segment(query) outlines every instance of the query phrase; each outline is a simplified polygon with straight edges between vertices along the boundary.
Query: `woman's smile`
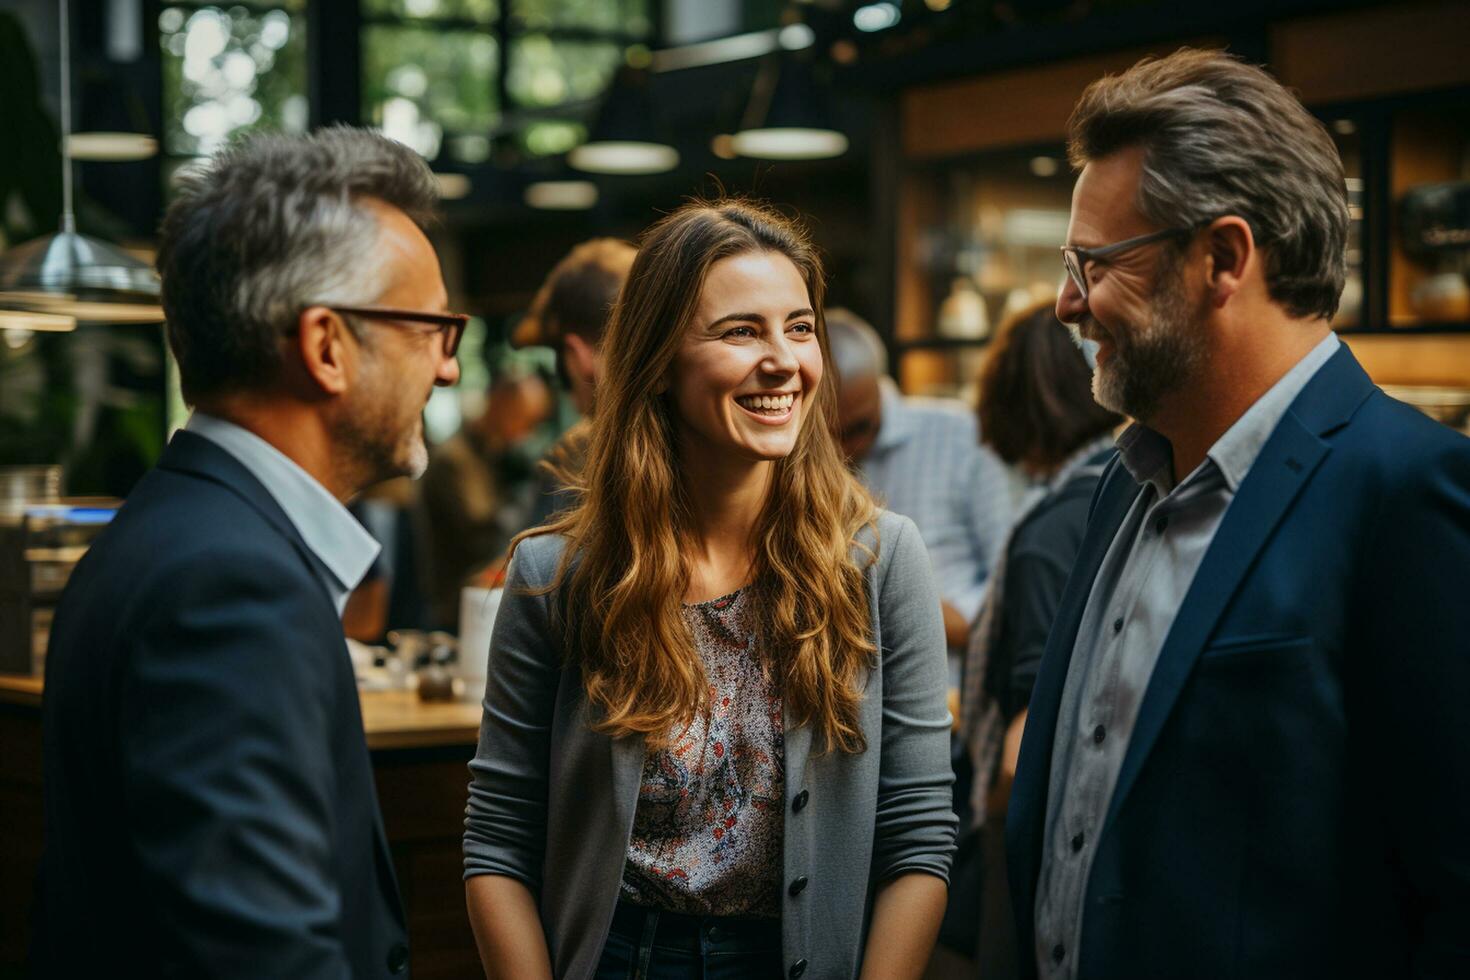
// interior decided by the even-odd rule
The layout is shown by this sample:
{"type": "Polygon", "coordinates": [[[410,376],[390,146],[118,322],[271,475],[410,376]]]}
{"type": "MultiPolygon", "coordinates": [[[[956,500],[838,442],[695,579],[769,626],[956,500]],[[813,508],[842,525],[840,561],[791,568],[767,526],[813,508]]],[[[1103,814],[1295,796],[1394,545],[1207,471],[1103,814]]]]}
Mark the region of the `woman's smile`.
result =
{"type": "Polygon", "coordinates": [[[743,411],[761,424],[770,425],[784,425],[795,417],[800,397],[799,390],[773,394],[769,393],[742,395],[735,396],[735,402],[743,411]]]}

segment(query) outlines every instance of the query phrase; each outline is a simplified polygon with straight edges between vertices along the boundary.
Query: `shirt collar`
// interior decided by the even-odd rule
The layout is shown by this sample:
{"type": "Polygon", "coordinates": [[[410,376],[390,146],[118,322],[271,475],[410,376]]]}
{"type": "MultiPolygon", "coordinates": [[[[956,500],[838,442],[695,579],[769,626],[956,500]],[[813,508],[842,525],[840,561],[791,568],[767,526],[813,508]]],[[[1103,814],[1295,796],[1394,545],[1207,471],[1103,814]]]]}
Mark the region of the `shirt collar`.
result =
{"type": "MultiPolygon", "coordinates": [[[[1249,408],[1213,445],[1201,467],[1213,464],[1219,471],[1231,493],[1236,492],[1266,442],[1296,398],[1315,374],[1339,348],[1340,342],[1335,333],[1330,332],[1249,408]]],[[[1134,422],[1118,439],[1121,461],[1138,484],[1151,484],[1161,499],[1172,490],[1172,446],[1165,437],[1141,423],[1134,422]]]]}
{"type": "Polygon", "coordinates": [[[1335,333],[1330,332],[1247,410],[1220,438],[1207,454],[1221,471],[1231,492],[1236,492],[1266,442],[1298,395],[1317,371],[1338,349],[1340,342],[1335,333]]]}
{"type": "Polygon", "coordinates": [[[257,478],[285,513],[319,563],[319,573],[341,614],[349,594],[360,582],[380,552],[380,545],[330,492],[300,466],[268,442],[240,426],[217,417],[195,411],[184,428],[210,440],[235,457],[257,478]]]}

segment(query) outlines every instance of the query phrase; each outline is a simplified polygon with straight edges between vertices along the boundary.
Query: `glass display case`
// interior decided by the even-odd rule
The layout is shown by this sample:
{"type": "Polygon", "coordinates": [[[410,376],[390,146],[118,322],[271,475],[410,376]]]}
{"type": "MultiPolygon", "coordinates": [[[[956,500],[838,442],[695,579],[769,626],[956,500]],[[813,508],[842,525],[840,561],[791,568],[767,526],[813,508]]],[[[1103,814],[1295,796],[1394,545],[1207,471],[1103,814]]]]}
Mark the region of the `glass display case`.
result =
{"type": "Polygon", "coordinates": [[[998,152],[958,162],[950,162],[911,174],[911,185],[928,185],[913,197],[919,226],[907,283],[913,315],[900,320],[896,341],[899,377],[906,390],[917,393],[963,397],[972,400],[985,345],[1005,318],[1040,302],[1054,301],[1064,272],[1058,247],[1066,240],[1073,178],[1060,143],[998,152]]]}
{"type": "Polygon", "coordinates": [[[1390,228],[1387,326],[1391,329],[1470,330],[1470,92],[1461,95],[1403,107],[1392,114],[1388,168],[1392,208],[1390,228]]]}

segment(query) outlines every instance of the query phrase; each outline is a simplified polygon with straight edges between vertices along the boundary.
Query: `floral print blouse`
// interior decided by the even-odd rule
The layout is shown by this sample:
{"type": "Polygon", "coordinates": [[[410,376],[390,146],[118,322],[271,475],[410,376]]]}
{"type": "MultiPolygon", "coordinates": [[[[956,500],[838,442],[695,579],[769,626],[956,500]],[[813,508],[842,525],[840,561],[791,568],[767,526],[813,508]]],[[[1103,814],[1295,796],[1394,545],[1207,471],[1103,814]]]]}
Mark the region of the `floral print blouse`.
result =
{"type": "Polygon", "coordinates": [[[708,687],[708,710],[685,730],[674,734],[667,748],[648,753],[621,884],[621,898],[637,905],[691,915],[780,917],[781,902],[784,766],[783,706],[779,682],[768,664],[749,587],[716,599],[682,608],[704,664],[708,687]]]}

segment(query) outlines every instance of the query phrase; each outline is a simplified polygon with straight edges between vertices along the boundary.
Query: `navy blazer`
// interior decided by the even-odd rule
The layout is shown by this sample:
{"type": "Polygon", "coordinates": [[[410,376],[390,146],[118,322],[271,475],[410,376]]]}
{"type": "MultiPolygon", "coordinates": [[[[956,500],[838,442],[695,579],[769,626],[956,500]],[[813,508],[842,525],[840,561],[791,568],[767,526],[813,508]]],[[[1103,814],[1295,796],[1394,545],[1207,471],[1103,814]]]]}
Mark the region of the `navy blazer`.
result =
{"type": "Polygon", "coordinates": [[[340,978],[405,975],[408,955],[405,924],[377,804],[355,682],[339,617],[304,542],[266,489],[229,453],[198,435],[180,431],[75,569],[58,608],[47,658],[44,709],[45,842],[33,959],[39,976],[99,976],[340,978]]]}
{"type": "MultiPolygon", "coordinates": [[[[1470,527],[1470,441],[1380,392],[1344,346],[1310,380],[1268,440],[1226,512],[1172,627],[1146,691],[1095,853],[1086,893],[1078,965],[1081,978],[1470,977],[1470,527]]],[[[1009,869],[1025,970],[1035,974],[1033,912],[1043,847],[1051,757],[1062,691],[1084,606],[1105,553],[1141,488],[1114,459],[1098,488],[1088,531],[1066,588],[1032,697],[1007,822],[1009,869]]]]}

